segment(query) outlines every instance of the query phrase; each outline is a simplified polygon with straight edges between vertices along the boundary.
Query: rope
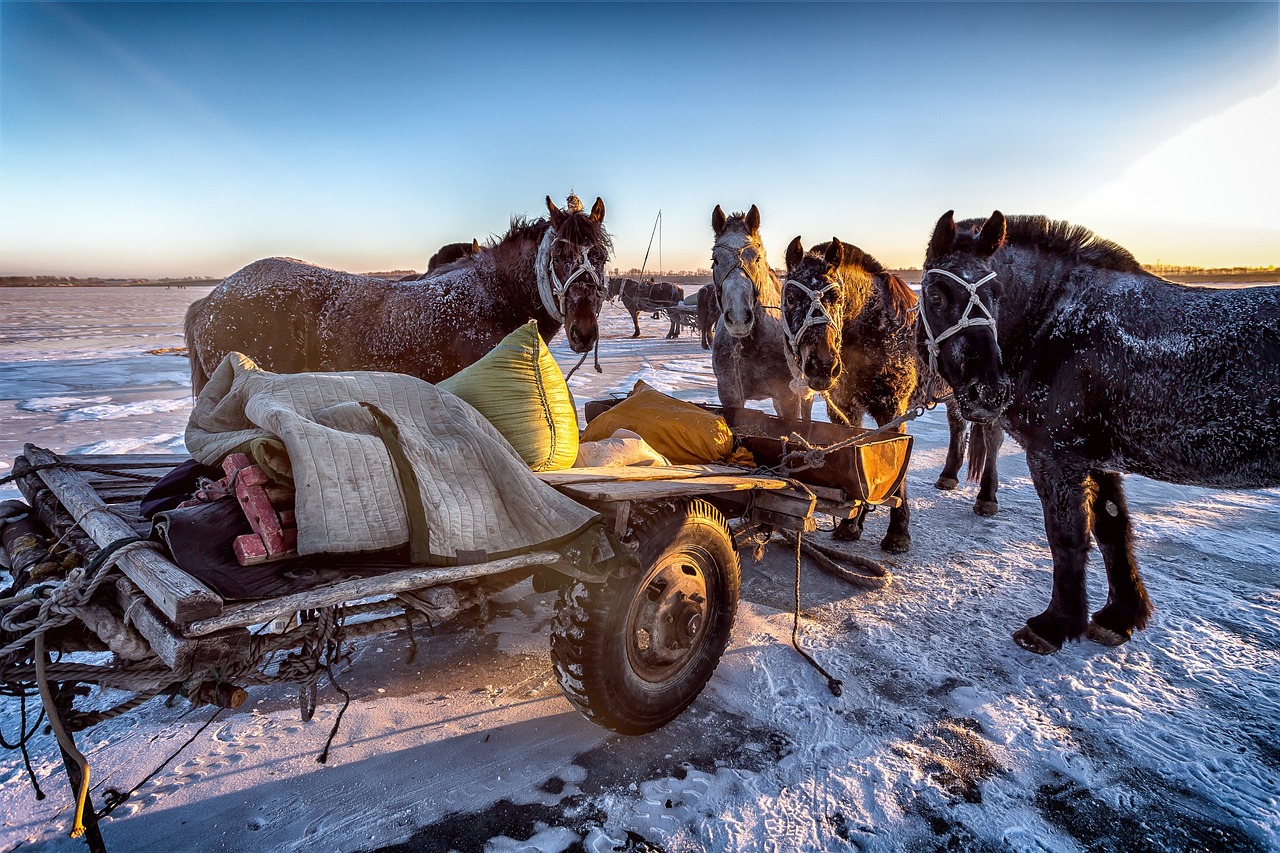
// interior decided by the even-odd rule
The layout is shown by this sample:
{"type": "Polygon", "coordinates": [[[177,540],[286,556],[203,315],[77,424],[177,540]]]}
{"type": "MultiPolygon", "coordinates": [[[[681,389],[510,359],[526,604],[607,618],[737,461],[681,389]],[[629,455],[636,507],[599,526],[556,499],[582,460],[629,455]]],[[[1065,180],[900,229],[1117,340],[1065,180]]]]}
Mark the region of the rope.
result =
{"type": "Polygon", "coordinates": [[[784,453],[779,467],[791,473],[817,468],[825,464],[827,455],[849,447],[866,444],[883,434],[896,431],[899,426],[922,415],[930,406],[920,405],[874,429],[859,434],[850,438],[827,445],[814,445],[802,436],[793,432],[785,441],[798,443],[803,450],[784,453]]]}
{"type": "Polygon", "coordinates": [[[98,819],[105,817],[125,802],[145,784],[153,778],[184,750],[213,723],[224,709],[219,707],[201,727],[176,750],[164,759],[162,763],[128,791],[123,793],[114,788],[107,789],[104,794],[104,807],[94,813],[98,819]]]}
{"type": "MultiPolygon", "coordinates": [[[[892,576],[882,564],[863,556],[843,553],[825,546],[818,542],[802,540],[800,546],[804,553],[815,561],[820,568],[839,578],[857,586],[870,589],[883,588],[891,582],[892,576]],[[853,568],[847,568],[840,563],[844,563],[853,568]]],[[[799,535],[786,530],[779,530],[785,540],[790,541],[793,537],[800,539],[799,535]]]]}
{"type": "MultiPolygon", "coordinates": [[[[5,485],[29,474],[51,469],[64,468],[145,482],[157,482],[163,477],[151,475],[146,475],[120,471],[109,467],[70,462],[60,460],[55,462],[35,465],[27,464],[20,471],[16,470],[12,473],[0,479],[0,485],[5,485]]],[[[168,463],[143,463],[133,467],[174,467],[168,463]]]]}
{"type": "Polygon", "coordinates": [[[931,394],[935,384],[935,377],[940,377],[937,360],[940,353],[940,346],[943,341],[969,327],[988,326],[995,341],[997,329],[993,316],[978,296],[978,287],[997,278],[997,274],[994,270],[976,282],[972,283],[946,269],[932,268],[924,271],[924,276],[935,273],[949,278],[957,282],[967,290],[970,297],[957,322],[935,337],[929,325],[924,307],[922,278],[922,297],[917,306],[917,318],[925,331],[931,394]],[[984,317],[971,317],[970,313],[976,307],[984,317]]]}
{"type": "Polygon", "coordinates": [[[83,819],[89,792],[90,769],[86,758],[77,748],[69,733],[64,728],[55,704],[45,671],[46,655],[43,632],[36,634],[34,641],[34,658],[39,689],[45,712],[55,736],[67,760],[76,764],[80,772],[80,780],[77,793],[73,824],[69,837],[76,838],[83,836],[86,830],[83,819]]]}
{"type": "Polygon", "coordinates": [[[807,652],[799,645],[798,632],[801,601],[801,549],[802,533],[796,532],[795,564],[796,568],[795,581],[795,604],[793,614],[793,627],[791,637],[791,643],[798,653],[827,680],[827,685],[832,695],[838,697],[842,695],[842,681],[833,676],[807,652]]]}

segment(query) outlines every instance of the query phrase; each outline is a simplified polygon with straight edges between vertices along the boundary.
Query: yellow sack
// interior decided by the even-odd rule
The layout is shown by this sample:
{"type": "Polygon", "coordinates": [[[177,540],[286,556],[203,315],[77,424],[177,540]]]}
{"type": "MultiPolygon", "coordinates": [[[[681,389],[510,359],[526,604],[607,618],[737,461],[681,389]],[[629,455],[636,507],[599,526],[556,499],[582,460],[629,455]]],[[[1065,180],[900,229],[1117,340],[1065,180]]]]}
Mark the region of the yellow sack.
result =
{"type": "Polygon", "coordinates": [[[491,351],[478,361],[438,384],[439,388],[451,392],[476,408],[511,444],[533,471],[559,470],[571,467],[577,455],[579,442],[577,415],[574,402],[562,372],[539,335],[536,322],[531,321],[507,336],[491,351]]]}
{"type": "Polygon", "coordinates": [[[724,418],[690,403],[679,400],[658,391],[639,380],[628,398],[594,418],[587,426],[581,437],[582,442],[607,439],[618,429],[629,429],[640,435],[652,448],[675,464],[707,464],[727,461],[733,455],[733,434],[724,418]]]}

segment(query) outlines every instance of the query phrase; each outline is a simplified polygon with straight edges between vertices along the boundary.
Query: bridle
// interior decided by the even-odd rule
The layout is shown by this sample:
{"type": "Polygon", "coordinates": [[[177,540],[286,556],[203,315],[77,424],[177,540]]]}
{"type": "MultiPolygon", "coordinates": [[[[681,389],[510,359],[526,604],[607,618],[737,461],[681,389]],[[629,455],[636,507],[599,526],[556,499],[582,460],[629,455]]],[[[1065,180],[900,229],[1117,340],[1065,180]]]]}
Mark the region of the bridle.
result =
{"type": "Polygon", "coordinates": [[[578,278],[587,277],[594,283],[599,298],[603,301],[608,297],[608,275],[602,271],[598,273],[589,258],[590,247],[581,247],[582,260],[565,281],[561,281],[554,268],[552,250],[557,243],[573,244],[563,238],[557,237],[555,227],[549,227],[540,243],[535,264],[539,295],[544,307],[556,322],[563,323],[565,318],[565,300],[569,288],[578,278]]]}
{"type": "Polygon", "coordinates": [[[993,316],[979,298],[978,289],[984,284],[997,278],[997,273],[992,271],[976,282],[972,283],[946,269],[934,268],[925,270],[924,276],[935,273],[945,276],[962,285],[970,294],[969,300],[956,323],[941,333],[935,336],[930,328],[924,308],[924,296],[922,292],[918,310],[918,318],[926,336],[926,345],[928,353],[928,369],[931,374],[938,375],[937,361],[941,342],[967,328],[986,326],[990,328],[993,340],[996,340],[997,328],[993,316]],[[983,316],[969,316],[976,305],[983,316]]]}
{"type": "Polygon", "coordinates": [[[794,332],[791,330],[789,321],[784,312],[782,326],[787,343],[792,352],[798,355],[796,343],[808,329],[815,326],[832,324],[834,320],[822,301],[822,296],[831,289],[843,290],[844,282],[837,271],[834,281],[816,289],[811,289],[794,279],[787,279],[783,284],[784,298],[786,286],[795,286],[805,293],[811,301],[800,328],[794,332]]]}

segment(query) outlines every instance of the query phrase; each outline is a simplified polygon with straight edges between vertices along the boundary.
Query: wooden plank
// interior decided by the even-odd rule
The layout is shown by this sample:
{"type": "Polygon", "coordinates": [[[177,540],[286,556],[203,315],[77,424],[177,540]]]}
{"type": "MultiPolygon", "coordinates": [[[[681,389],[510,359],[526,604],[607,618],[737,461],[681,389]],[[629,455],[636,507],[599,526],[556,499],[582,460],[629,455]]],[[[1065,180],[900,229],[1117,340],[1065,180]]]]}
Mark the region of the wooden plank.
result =
{"type": "MultiPolygon", "coordinates": [[[[152,549],[137,549],[124,554],[117,564],[123,573],[135,583],[167,618],[178,624],[215,616],[222,611],[223,602],[218,595],[152,549]]],[[[108,507],[76,471],[64,468],[54,468],[39,471],[38,475],[85,532],[102,548],[119,539],[138,535],[133,527],[108,507]]],[[[24,456],[33,465],[49,464],[58,461],[51,452],[29,444],[24,448],[24,456]]]]}
{"type": "Polygon", "coordinates": [[[248,631],[241,628],[219,632],[212,636],[189,638],[183,636],[152,606],[150,602],[128,578],[119,578],[116,583],[118,601],[124,613],[124,620],[144,637],[157,656],[181,678],[185,679],[196,673],[217,667],[228,667],[237,663],[248,663],[251,654],[252,638],[248,631]]]}
{"type": "MultiPolygon", "coordinates": [[[[102,467],[133,467],[141,469],[145,468],[172,468],[185,461],[188,457],[181,454],[75,454],[64,454],[61,458],[65,461],[102,467]]],[[[139,473],[151,473],[140,469],[139,473]]]]}
{"type": "Polygon", "coordinates": [[[302,610],[331,606],[348,601],[411,590],[538,566],[551,566],[562,559],[555,551],[538,551],[522,555],[467,566],[447,567],[421,567],[333,583],[303,592],[259,601],[228,605],[219,616],[196,621],[186,626],[184,636],[197,637],[225,629],[259,624],[302,610]]]}
{"type": "Polygon", "coordinates": [[[748,490],[772,490],[789,488],[787,481],[778,478],[738,476],[706,476],[680,480],[638,481],[601,481],[557,486],[558,491],[576,500],[584,502],[640,501],[672,497],[714,494],[748,490]]]}
{"type": "Polygon", "coordinates": [[[671,480],[697,478],[712,475],[745,475],[744,469],[721,465],[690,465],[686,466],[612,466],[575,468],[549,472],[536,472],[536,476],[546,484],[556,487],[581,483],[656,480],[671,480]]]}

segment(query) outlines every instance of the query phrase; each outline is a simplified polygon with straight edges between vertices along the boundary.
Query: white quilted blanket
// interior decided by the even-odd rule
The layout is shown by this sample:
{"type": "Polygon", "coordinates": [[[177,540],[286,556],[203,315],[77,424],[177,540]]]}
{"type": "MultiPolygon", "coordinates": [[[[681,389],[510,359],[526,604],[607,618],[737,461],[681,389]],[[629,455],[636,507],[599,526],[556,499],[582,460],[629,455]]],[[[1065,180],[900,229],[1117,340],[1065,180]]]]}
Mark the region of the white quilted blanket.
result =
{"type": "Polygon", "coordinates": [[[507,442],[473,407],[450,393],[408,375],[374,372],[276,374],[260,369],[249,357],[233,352],[223,360],[198,398],[184,437],[190,454],[205,464],[217,464],[230,452],[246,452],[256,440],[278,438],[288,453],[297,494],[298,549],[301,554],[366,552],[400,546],[409,541],[409,522],[399,474],[367,403],[384,412],[398,429],[400,444],[417,480],[425,511],[432,557],[471,563],[575,537],[601,517],[539,481],[507,442]]]}

